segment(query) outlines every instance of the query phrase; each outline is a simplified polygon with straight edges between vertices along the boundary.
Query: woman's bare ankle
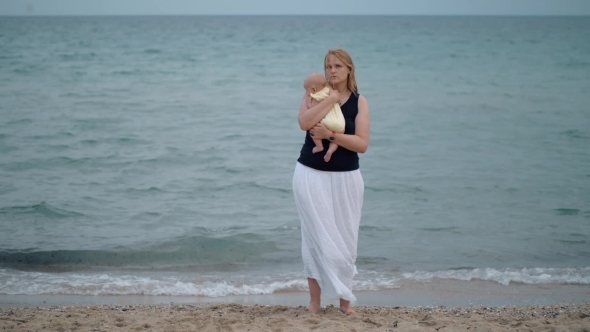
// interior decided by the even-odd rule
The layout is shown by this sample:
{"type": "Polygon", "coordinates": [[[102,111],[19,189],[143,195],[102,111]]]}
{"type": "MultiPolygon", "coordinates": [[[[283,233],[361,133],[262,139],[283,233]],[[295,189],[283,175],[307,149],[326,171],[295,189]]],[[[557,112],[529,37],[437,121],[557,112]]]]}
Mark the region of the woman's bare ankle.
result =
{"type": "Polygon", "coordinates": [[[319,302],[311,302],[310,300],[310,303],[307,309],[309,312],[316,313],[321,309],[321,306],[319,302]]]}
{"type": "Polygon", "coordinates": [[[347,315],[355,314],[356,313],[350,304],[350,302],[342,299],[340,301],[340,311],[347,315]]]}

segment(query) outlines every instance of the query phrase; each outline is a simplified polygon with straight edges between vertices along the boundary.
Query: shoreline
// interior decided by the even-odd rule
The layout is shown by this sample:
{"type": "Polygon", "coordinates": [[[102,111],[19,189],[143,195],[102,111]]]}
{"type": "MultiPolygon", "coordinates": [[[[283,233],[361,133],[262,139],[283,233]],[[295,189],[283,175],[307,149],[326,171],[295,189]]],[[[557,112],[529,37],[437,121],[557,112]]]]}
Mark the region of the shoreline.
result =
{"type": "Polygon", "coordinates": [[[355,305],[356,315],[346,316],[340,312],[336,300],[322,298],[321,312],[313,314],[306,311],[308,292],[280,292],[267,295],[250,295],[215,297],[130,295],[0,295],[0,330],[5,331],[172,331],[323,331],[482,331],[579,331],[590,330],[590,289],[585,285],[502,285],[487,281],[460,282],[448,280],[439,280],[435,282],[407,284],[398,289],[354,292],[358,300],[355,305]]]}
{"type": "MultiPolygon", "coordinates": [[[[455,306],[459,307],[486,306],[508,306],[553,305],[564,303],[585,303],[590,301],[590,286],[577,284],[517,284],[502,285],[495,282],[478,280],[464,281],[438,279],[430,282],[405,282],[400,288],[370,291],[354,291],[357,298],[356,306],[381,306],[385,307],[404,306],[424,307],[431,306],[455,306]]],[[[307,305],[309,295],[305,290],[264,294],[234,295],[215,297],[172,295],[54,295],[50,294],[30,295],[12,295],[0,294],[0,308],[10,306],[26,307],[31,306],[80,305],[141,305],[188,304],[224,304],[231,303],[245,305],[283,305],[290,306],[307,305]]],[[[338,305],[338,300],[322,297],[322,305],[338,305]]]]}
{"type": "Polygon", "coordinates": [[[51,331],[86,330],[95,332],[102,331],[263,331],[388,331],[525,331],[585,331],[590,329],[590,303],[580,304],[565,304],[546,306],[514,306],[492,307],[479,306],[469,307],[402,307],[356,306],[356,314],[348,316],[342,314],[335,305],[326,305],[317,314],[307,313],[305,306],[263,305],[225,304],[116,305],[29,307],[0,307],[0,326],[3,331],[51,331]]]}

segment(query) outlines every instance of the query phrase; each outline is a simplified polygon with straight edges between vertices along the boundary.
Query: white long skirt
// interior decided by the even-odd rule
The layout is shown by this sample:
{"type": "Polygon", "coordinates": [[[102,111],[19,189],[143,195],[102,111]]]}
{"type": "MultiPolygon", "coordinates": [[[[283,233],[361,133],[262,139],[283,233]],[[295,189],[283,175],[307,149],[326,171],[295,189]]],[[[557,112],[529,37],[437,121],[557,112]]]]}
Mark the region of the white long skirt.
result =
{"type": "Polygon", "coordinates": [[[360,170],[344,172],[329,172],[316,170],[297,163],[294,174],[293,183],[293,188],[296,205],[301,221],[302,243],[302,254],[305,276],[317,280],[323,294],[331,298],[340,298],[354,303],[356,299],[352,292],[353,276],[357,273],[355,264],[357,255],[358,232],[363,201],[364,185],[360,170]]]}

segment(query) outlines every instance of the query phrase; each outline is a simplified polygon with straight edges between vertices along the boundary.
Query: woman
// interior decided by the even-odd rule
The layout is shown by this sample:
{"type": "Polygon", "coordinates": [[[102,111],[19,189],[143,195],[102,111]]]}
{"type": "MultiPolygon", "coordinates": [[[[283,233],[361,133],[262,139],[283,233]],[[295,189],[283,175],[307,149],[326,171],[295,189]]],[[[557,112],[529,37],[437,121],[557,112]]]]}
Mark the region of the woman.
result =
{"type": "Polygon", "coordinates": [[[301,221],[302,241],[302,253],[305,274],[308,280],[310,295],[309,312],[317,312],[320,308],[321,291],[329,297],[340,299],[340,310],[346,314],[353,314],[352,304],[356,299],[352,292],[352,280],[356,270],[357,243],[364,189],[364,184],[359,168],[358,153],[365,153],[368,147],[370,126],[368,104],[366,99],[358,94],[353,61],[348,53],[342,49],[331,49],[325,56],[324,64],[326,77],[333,89],[328,97],[315,106],[310,107],[308,94],[304,95],[301,104],[298,118],[301,129],[307,131],[304,144],[294,173],[293,186],[295,201],[301,221]],[[344,134],[337,134],[329,130],[320,122],[337,101],[340,105],[346,122],[344,134]],[[326,152],[329,142],[335,142],[339,147],[328,162],[324,162],[323,153],[313,153],[314,142],[311,137],[322,140],[326,152]]]}

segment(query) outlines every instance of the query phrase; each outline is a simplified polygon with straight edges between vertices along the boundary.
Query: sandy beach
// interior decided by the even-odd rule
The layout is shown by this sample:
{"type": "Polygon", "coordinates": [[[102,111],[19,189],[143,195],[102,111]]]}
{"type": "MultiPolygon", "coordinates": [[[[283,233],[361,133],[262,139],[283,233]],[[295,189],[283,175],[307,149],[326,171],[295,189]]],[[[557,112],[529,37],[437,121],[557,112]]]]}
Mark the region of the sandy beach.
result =
{"type": "MultiPolygon", "coordinates": [[[[587,86],[590,82],[588,1],[551,1],[551,6],[522,6],[535,0],[509,1],[502,12],[498,1],[406,1],[400,10],[412,15],[387,14],[397,1],[356,1],[348,16],[340,3],[323,15],[320,7],[267,1],[262,16],[252,6],[240,11],[246,1],[211,1],[233,15],[209,15],[201,3],[190,5],[201,14],[192,16],[188,3],[175,9],[141,0],[142,6],[107,6],[108,1],[0,1],[0,247],[0,332],[9,331],[490,331],[590,331],[590,140],[587,86]],[[297,121],[305,74],[325,70],[327,49],[342,47],[351,53],[357,87],[329,78],[345,97],[353,89],[368,100],[359,113],[353,93],[342,105],[352,139],[339,148],[329,163],[310,151],[308,132],[297,121]],[[304,244],[320,232],[334,250],[320,247],[322,253],[339,252],[335,260],[314,259],[339,270],[344,260],[353,283],[343,280],[356,296],[355,315],[342,315],[329,287],[324,287],[321,312],[306,312],[310,296],[304,244]],[[354,208],[354,223],[344,228],[339,211],[328,217],[339,225],[309,224],[295,197],[311,194],[296,171],[303,152],[318,170],[356,171],[357,158],[362,181],[336,183],[347,172],[333,172],[322,187],[333,194],[313,202],[315,216],[337,207],[354,208]],[[371,122],[369,149],[362,139],[371,122]],[[578,10],[565,10],[567,2],[578,2],[578,10]],[[381,10],[370,10],[370,2],[380,3],[381,10]],[[76,7],[96,14],[84,16],[76,7]],[[353,257],[357,274],[349,269],[353,257]]],[[[343,63],[341,79],[352,77],[343,63]]]]}
{"type": "Polygon", "coordinates": [[[317,314],[308,313],[303,306],[222,304],[119,305],[115,305],[24,307],[0,307],[0,327],[5,331],[193,331],[463,331],[590,331],[590,303],[535,306],[474,307],[397,307],[357,306],[355,315],[345,316],[334,305],[327,305],[317,314]]]}

